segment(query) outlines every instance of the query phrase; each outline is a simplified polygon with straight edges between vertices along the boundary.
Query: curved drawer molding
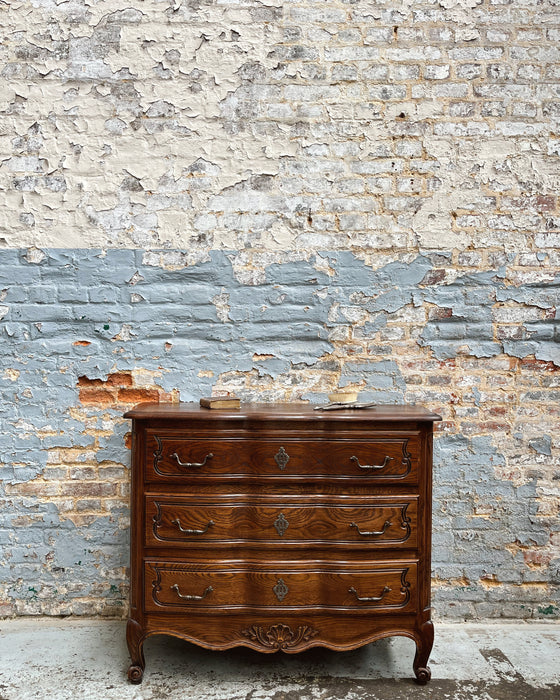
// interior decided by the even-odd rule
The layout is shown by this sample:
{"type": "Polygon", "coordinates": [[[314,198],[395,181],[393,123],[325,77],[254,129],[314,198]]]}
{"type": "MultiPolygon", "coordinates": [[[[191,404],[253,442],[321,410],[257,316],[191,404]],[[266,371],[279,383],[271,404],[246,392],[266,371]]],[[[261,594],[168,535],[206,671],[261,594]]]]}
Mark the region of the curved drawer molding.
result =
{"type": "Polygon", "coordinates": [[[193,500],[146,497],[146,546],[160,547],[168,543],[202,546],[210,542],[230,544],[259,545],[265,542],[289,544],[327,543],[347,547],[373,547],[414,548],[417,544],[418,497],[404,497],[398,500],[389,497],[371,505],[342,505],[333,503],[322,505],[298,505],[288,502],[277,505],[249,505],[241,504],[205,505],[193,500]]]}
{"type": "Polygon", "coordinates": [[[154,432],[147,435],[146,475],[147,481],[160,481],[208,478],[271,477],[282,478],[300,476],[327,478],[351,477],[362,480],[372,481],[416,483],[419,457],[419,434],[413,431],[405,437],[357,438],[351,441],[326,439],[272,440],[238,439],[234,438],[196,439],[175,434],[154,432]]]}
{"type": "Polygon", "coordinates": [[[400,565],[364,562],[362,566],[334,565],[322,568],[301,566],[288,568],[278,563],[269,567],[232,564],[226,567],[190,565],[167,562],[147,562],[146,567],[146,581],[151,581],[151,590],[146,587],[145,609],[155,611],[165,609],[178,609],[207,610],[210,606],[214,612],[245,608],[292,608],[346,610],[352,609],[383,613],[397,610],[406,611],[414,607],[417,593],[417,566],[415,561],[400,565]]]}

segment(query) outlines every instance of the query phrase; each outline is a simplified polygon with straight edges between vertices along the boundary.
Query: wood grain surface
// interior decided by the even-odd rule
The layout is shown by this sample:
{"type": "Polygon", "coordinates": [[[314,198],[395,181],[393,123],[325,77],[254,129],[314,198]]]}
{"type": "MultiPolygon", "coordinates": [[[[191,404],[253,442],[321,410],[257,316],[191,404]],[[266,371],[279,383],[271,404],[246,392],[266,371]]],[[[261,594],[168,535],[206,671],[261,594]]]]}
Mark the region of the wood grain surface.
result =
{"type": "Polygon", "coordinates": [[[427,664],[434,637],[430,614],[432,425],[440,417],[418,406],[384,406],[369,410],[315,411],[309,406],[242,406],[236,410],[205,410],[196,405],[144,405],[126,414],[132,419],[131,600],[127,637],[132,662],[128,676],[133,683],[141,682],[144,670],[143,641],[152,634],[171,634],[215,650],[242,645],[267,653],[281,651],[292,654],[317,645],[339,650],[352,649],[387,635],[405,635],[415,640],[418,649],[412,665],[418,682],[425,683],[431,675],[427,664]]]}
{"type": "Polygon", "coordinates": [[[339,565],[339,569],[310,564],[288,567],[284,564],[262,563],[258,566],[232,562],[227,565],[207,566],[203,568],[196,564],[146,561],[145,576],[145,603],[147,611],[155,611],[162,607],[177,609],[212,609],[216,614],[220,609],[245,608],[301,608],[305,610],[331,608],[390,612],[394,609],[409,611],[417,606],[416,562],[398,563],[377,563],[365,562],[361,565],[339,565]]]}
{"type": "Polygon", "coordinates": [[[417,543],[417,497],[382,499],[368,505],[351,504],[344,500],[323,505],[309,504],[295,504],[289,500],[272,505],[251,505],[237,502],[224,505],[202,504],[193,499],[146,496],[146,547],[157,547],[167,543],[183,544],[189,547],[210,543],[262,545],[267,542],[271,547],[293,543],[339,544],[343,546],[373,548],[383,547],[414,548],[417,543]]]}
{"type": "Polygon", "coordinates": [[[146,450],[146,480],[151,481],[197,479],[219,476],[229,477],[254,476],[261,478],[269,476],[277,477],[299,475],[320,478],[343,476],[367,480],[396,481],[406,483],[416,483],[419,448],[419,433],[411,433],[404,437],[382,434],[378,436],[352,440],[307,438],[295,439],[287,436],[282,439],[257,439],[216,437],[200,439],[184,437],[176,433],[149,432],[147,437],[146,450]]]}

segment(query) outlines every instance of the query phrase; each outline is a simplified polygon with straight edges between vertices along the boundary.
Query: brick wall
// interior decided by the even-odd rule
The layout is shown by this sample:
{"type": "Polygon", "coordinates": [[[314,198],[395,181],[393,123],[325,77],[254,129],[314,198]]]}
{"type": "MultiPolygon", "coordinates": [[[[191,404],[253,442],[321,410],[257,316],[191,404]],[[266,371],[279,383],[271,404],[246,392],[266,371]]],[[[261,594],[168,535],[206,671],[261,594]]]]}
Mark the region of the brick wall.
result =
{"type": "Polygon", "coordinates": [[[124,410],[140,400],[192,400],[218,390],[234,391],[247,400],[319,402],[336,387],[351,385],[372,401],[421,403],[444,415],[435,440],[434,587],[437,616],[553,618],[559,613],[560,541],[558,484],[560,212],[560,10],[554,2],[461,0],[376,2],[199,2],[146,0],[140,3],[35,0],[9,3],[2,9],[6,40],[0,48],[0,310],[2,401],[0,408],[0,614],[126,614],[129,448],[124,410]]]}

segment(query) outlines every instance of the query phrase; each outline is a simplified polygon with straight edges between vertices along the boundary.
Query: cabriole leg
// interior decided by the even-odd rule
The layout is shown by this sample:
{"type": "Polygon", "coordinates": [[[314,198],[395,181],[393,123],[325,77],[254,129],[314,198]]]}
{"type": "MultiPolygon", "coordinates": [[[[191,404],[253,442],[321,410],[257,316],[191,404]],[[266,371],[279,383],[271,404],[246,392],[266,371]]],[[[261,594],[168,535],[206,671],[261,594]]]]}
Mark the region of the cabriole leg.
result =
{"type": "Polygon", "coordinates": [[[131,683],[138,684],[142,682],[145,665],[145,661],[143,651],[143,638],[142,629],[138,623],[133,619],[129,619],[127,623],[126,635],[128,648],[132,663],[128,670],[128,678],[131,683]]]}
{"type": "Polygon", "coordinates": [[[431,678],[431,671],[427,664],[433,646],[434,636],[434,628],[432,622],[429,620],[420,627],[417,633],[416,640],[416,652],[413,664],[413,667],[417,683],[424,686],[431,678]]]}

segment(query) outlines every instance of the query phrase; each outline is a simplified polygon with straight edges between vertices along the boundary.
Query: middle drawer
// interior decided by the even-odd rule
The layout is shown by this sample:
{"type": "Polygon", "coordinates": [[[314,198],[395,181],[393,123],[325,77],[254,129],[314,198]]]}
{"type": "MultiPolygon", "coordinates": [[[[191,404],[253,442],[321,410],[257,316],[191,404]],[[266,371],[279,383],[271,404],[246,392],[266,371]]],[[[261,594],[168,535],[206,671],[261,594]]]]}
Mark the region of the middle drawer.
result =
{"type": "Polygon", "coordinates": [[[202,504],[198,501],[161,496],[147,495],[145,508],[146,516],[145,541],[147,547],[161,547],[183,543],[190,548],[218,542],[258,546],[264,543],[329,543],[347,546],[365,546],[400,548],[417,548],[418,497],[410,496],[370,499],[367,504],[327,503],[299,504],[288,501],[275,505],[238,503],[202,504]]]}

